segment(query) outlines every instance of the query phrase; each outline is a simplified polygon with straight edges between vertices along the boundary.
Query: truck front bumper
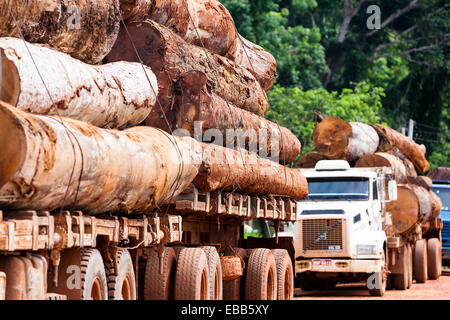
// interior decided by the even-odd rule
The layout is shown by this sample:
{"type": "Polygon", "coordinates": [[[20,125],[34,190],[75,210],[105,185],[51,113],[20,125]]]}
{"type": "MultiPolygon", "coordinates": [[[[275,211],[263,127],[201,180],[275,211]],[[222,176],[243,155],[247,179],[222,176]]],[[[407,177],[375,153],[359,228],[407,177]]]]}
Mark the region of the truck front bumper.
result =
{"type": "Polygon", "coordinates": [[[372,273],[379,272],[382,268],[385,263],[381,260],[361,260],[339,259],[312,259],[310,260],[304,260],[296,261],[295,272],[297,274],[302,273],[307,271],[316,272],[337,272],[360,273],[372,273]]]}

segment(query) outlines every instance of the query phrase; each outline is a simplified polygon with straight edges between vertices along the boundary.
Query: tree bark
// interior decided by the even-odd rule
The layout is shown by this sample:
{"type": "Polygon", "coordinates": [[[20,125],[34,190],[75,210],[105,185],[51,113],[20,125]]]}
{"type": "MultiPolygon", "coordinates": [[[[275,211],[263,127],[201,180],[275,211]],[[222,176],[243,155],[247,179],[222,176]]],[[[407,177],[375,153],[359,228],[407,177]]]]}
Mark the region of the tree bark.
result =
{"type": "MultiPolygon", "coordinates": [[[[297,137],[289,130],[259,116],[230,104],[209,90],[207,86],[207,78],[202,72],[192,71],[182,75],[176,85],[174,107],[167,115],[171,125],[169,131],[163,123],[162,129],[171,132],[179,129],[186,130],[191,137],[200,134],[204,137],[212,134],[223,141],[214,143],[233,148],[236,145],[252,152],[256,152],[262,157],[278,158],[283,164],[294,162],[301,151],[301,144],[297,137]]],[[[159,127],[160,123],[159,117],[156,117],[157,121],[153,123],[153,118],[147,119],[146,124],[159,127]]]]}
{"type": "Polygon", "coordinates": [[[374,153],[377,150],[379,141],[377,134],[371,127],[365,124],[356,122],[350,122],[348,123],[338,118],[327,117],[319,123],[317,123],[313,134],[313,139],[316,149],[331,159],[345,159],[349,161],[355,161],[366,154],[374,153]]]}
{"type": "Polygon", "coordinates": [[[307,196],[308,192],[308,188],[306,179],[299,170],[288,168],[270,160],[261,158],[242,149],[235,150],[218,146],[214,144],[203,144],[203,153],[202,164],[199,170],[199,175],[195,178],[194,183],[199,189],[205,191],[224,190],[233,191],[237,190],[252,195],[274,195],[290,197],[296,199],[301,199],[307,196]]]}
{"type": "Polygon", "coordinates": [[[49,115],[59,115],[87,122],[96,126],[108,128],[124,128],[138,124],[145,120],[156,102],[157,86],[156,78],[149,67],[145,67],[146,76],[141,65],[136,63],[120,62],[97,66],[88,65],[65,54],[39,45],[25,44],[22,40],[13,38],[0,38],[1,69],[2,75],[0,93],[0,99],[15,106],[20,109],[31,113],[49,115]],[[155,91],[153,91],[146,77],[148,76],[155,91]]]}
{"type": "Polygon", "coordinates": [[[106,56],[114,44],[118,34],[120,25],[120,9],[118,0],[93,1],[87,0],[30,0],[26,1],[6,0],[0,3],[0,37],[10,36],[19,38],[20,34],[14,20],[15,19],[20,27],[20,31],[26,40],[32,43],[43,43],[48,44],[87,63],[98,63],[106,56]],[[11,16],[9,8],[11,8],[14,18],[11,16]]]}
{"type": "Polygon", "coordinates": [[[0,101],[0,147],[2,151],[0,158],[0,205],[6,209],[17,209],[54,210],[63,206],[68,209],[81,210],[94,214],[109,212],[140,213],[146,212],[168,202],[190,184],[197,174],[201,155],[201,151],[194,139],[173,137],[160,130],[148,127],[136,127],[123,131],[100,129],[85,123],[67,118],[59,119],[54,117],[29,114],[0,101]]]}
{"type": "MultiPolygon", "coordinates": [[[[167,28],[155,22],[149,20],[145,22],[128,24],[127,28],[138,51],[142,60],[146,65],[150,66],[160,82],[162,74],[167,80],[167,88],[173,82],[177,81],[182,74],[189,71],[196,70],[205,73],[208,79],[207,84],[212,91],[235,106],[263,116],[269,107],[266,94],[254,76],[247,70],[239,66],[234,62],[224,57],[206,51],[196,46],[188,44],[181,38],[167,28]]],[[[139,61],[136,56],[135,51],[126,31],[122,30],[115,45],[107,58],[107,62],[120,61],[139,61]]],[[[169,98],[166,105],[162,104],[165,109],[171,108],[171,102],[169,98]]]]}
{"type": "Polygon", "coordinates": [[[276,70],[276,61],[272,55],[261,47],[245,39],[237,32],[233,18],[227,9],[218,0],[122,0],[122,9],[128,22],[143,22],[147,17],[156,22],[169,28],[187,42],[207,49],[215,53],[229,58],[253,74],[266,92],[271,88],[275,80],[276,70]]]}
{"type": "Polygon", "coordinates": [[[397,148],[394,148],[386,152],[393,155],[400,159],[403,163],[406,171],[406,176],[409,177],[417,177],[417,173],[414,166],[412,162],[405,157],[397,148]]]}
{"type": "Polygon", "coordinates": [[[250,71],[256,78],[266,92],[273,86],[275,80],[277,64],[275,58],[261,47],[247,40],[239,34],[237,36],[237,45],[234,53],[226,55],[231,59],[234,55],[236,63],[250,71]]]}
{"type": "Polygon", "coordinates": [[[450,181],[450,168],[443,167],[439,167],[430,171],[427,176],[433,180],[450,181]]]}
{"type": "Polygon", "coordinates": [[[314,168],[317,163],[318,162],[322,160],[329,160],[326,156],[319,152],[315,151],[312,151],[308,153],[301,156],[296,165],[297,168],[314,168]]]}
{"type": "Polygon", "coordinates": [[[379,150],[385,152],[396,148],[407,158],[412,162],[417,170],[423,173],[429,170],[429,164],[425,156],[426,150],[424,147],[417,144],[411,139],[392,129],[383,125],[372,125],[377,132],[380,138],[379,150]]]}
{"type": "Polygon", "coordinates": [[[152,8],[157,0],[120,0],[120,8],[122,13],[122,17],[124,21],[129,22],[140,22],[146,20],[151,12],[152,8]]]}
{"type": "Polygon", "coordinates": [[[398,183],[406,183],[407,181],[406,169],[403,163],[400,159],[393,155],[387,153],[383,153],[379,152],[380,153],[368,154],[360,158],[356,163],[356,167],[389,167],[392,169],[394,178],[398,183]]]}
{"type": "Polygon", "coordinates": [[[227,9],[218,0],[160,0],[155,2],[150,14],[150,19],[170,28],[188,43],[199,46],[203,46],[215,53],[224,56],[230,51],[234,52],[236,48],[237,34],[233,18],[227,9]]]}

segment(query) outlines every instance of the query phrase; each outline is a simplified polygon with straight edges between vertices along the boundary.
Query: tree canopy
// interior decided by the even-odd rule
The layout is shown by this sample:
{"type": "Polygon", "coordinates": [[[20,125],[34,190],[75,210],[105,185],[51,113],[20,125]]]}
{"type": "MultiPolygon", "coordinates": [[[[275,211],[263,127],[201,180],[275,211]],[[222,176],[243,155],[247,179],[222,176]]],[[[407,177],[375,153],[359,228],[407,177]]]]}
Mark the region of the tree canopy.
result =
{"type": "Polygon", "coordinates": [[[417,143],[425,144],[432,167],[439,166],[450,166],[449,155],[450,147],[449,134],[450,112],[449,77],[450,73],[449,50],[450,21],[449,10],[450,5],[444,0],[385,0],[373,2],[362,0],[221,0],[231,13],[241,34],[273,54],[277,61],[277,82],[268,94],[272,110],[268,113],[268,117],[291,129],[302,141],[305,153],[312,149],[311,136],[314,125],[314,110],[320,111],[325,115],[338,116],[347,121],[360,121],[368,123],[383,122],[396,129],[407,127],[408,119],[415,119],[414,138],[417,143]],[[377,8],[380,14],[376,15],[377,8]]]}

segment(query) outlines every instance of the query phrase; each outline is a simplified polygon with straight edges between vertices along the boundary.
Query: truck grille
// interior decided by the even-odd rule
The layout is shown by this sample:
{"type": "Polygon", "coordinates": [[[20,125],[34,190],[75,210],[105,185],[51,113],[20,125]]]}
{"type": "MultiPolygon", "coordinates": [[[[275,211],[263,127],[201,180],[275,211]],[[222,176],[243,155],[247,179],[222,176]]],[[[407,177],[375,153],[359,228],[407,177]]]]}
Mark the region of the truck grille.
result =
{"type": "Polygon", "coordinates": [[[343,234],[342,229],[343,223],[343,219],[306,219],[302,220],[303,252],[308,251],[314,251],[319,250],[339,252],[343,252],[343,234]]]}

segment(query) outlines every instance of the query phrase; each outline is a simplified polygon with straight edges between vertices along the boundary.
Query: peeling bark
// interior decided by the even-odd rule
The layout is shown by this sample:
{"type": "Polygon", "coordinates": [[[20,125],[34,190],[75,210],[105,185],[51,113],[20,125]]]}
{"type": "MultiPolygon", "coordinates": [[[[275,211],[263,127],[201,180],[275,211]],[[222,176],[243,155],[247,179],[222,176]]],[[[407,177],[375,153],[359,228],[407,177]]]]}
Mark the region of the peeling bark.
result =
{"type": "Polygon", "coordinates": [[[407,183],[407,176],[405,167],[403,163],[400,159],[393,155],[387,153],[383,153],[379,152],[380,153],[368,154],[362,157],[356,163],[355,167],[389,167],[392,169],[394,178],[398,183],[407,183]]]}
{"type": "Polygon", "coordinates": [[[88,0],[31,0],[25,1],[5,0],[0,3],[0,36],[4,37],[8,36],[20,38],[20,34],[8,8],[9,6],[20,27],[21,32],[26,40],[32,43],[41,43],[48,44],[76,58],[88,63],[98,63],[106,56],[114,44],[118,34],[120,25],[120,15],[119,0],[92,1],[88,0]]]}
{"type": "Polygon", "coordinates": [[[385,152],[396,148],[407,158],[412,162],[417,170],[423,173],[429,170],[429,164],[425,157],[426,151],[424,147],[417,144],[411,139],[392,129],[383,125],[372,125],[377,132],[380,138],[379,150],[385,152]]]}
{"type": "MultiPolygon", "coordinates": [[[[207,78],[202,72],[192,71],[182,75],[177,83],[175,93],[175,103],[173,109],[166,115],[171,125],[170,130],[166,129],[167,125],[163,123],[162,129],[170,132],[180,129],[187,130],[191,136],[209,132],[220,133],[224,140],[222,145],[226,146],[239,144],[239,146],[253,152],[257,152],[261,157],[279,158],[282,163],[292,163],[301,152],[301,143],[291,131],[259,116],[245,110],[237,108],[210,91],[207,86],[207,78]],[[198,129],[195,129],[196,124],[198,129]]],[[[146,125],[160,127],[160,117],[156,117],[156,121],[152,118],[147,118],[146,125]]]]}
{"type": "Polygon", "coordinates": [[[47,116],[32,115],[0,102],[0,148],[2,152],[0,156],[0,205],[6,209],[54,210],[63,206],[68,209],[81,210],[94,214],[108,212],[143,213],[169,201],[190,184],[197,174],[201,155],[201,151],[194,139],[173,137],[160,130],[148,127],[137,127],[121,131],[101,129],[76,120],[64,118],[62,123],[58,118],[47,116]]]}
{"type": "MultiPolygon", "coordinates": [[[[65,54],[39,45],[25,44],[22,40],[13,38],[0,38],[1,69],[2,75],[0,93],[0,99],[15,106],[20,109],[31,113],[49,115],[59,115],[87,122],[96,126],[108,128],[124,128],[141,123],[149,114],[156,102],[156,96],[149,83],[141,65],[136,63],[120,62],[97,66],[88,65],[65,54]]],[[[144,67],[156,93],[158,89],[155,76],[149,67],[144,67]]]]}
{"type": "Polygon", "coordinates": [[[299,170],[288,168],[267,159],[263,159],[242,149],[234,150],[218,146],[214,144],[203,144],[202,163],[197,177],[195,178],[194,183],[199,189],[204,191],[225,190],[233,191],[236,190],[252,195],[274,195],[285,196],[300,200],[308,195],[308,188],[306,179],[299,170]]]}
{"type": "MultiPolygon", "coordinates": [[[[263,116],[269,107],[266,94],[254,76],[247,70],[239,66],[234,62],[222,56],[205,51],[201,48],[187,43],[169,29],[155,22],[149,20],[142,23],[133,23],[127,25],[128,30],[143,62],[151,67],[160,82],[162,78],[166,79],[166,87],[170,89],[171,83],[177,81],[183,73],[194,70],[203,72],[207,77],[207,86],[215,93],[235,106],[263,116]]],[[[121,30],[117,41],[111,52],[106,58],[108,62],[119,61],[139,61],[136,56],[134,48],[125,30],[121,30]]],[[[167,102],[162,104],[167,111],[173,102],[166,98],[167,102]]]]}
{"type": "Polygon", "coordinates": [[[236,46],[237,33],[232,16],[224,6],[217,0],[160,0],[155,2],[150,15],[150,19],[171,29],[187,42],[199,46],[204,46],[216,54],[223,55],[235,50],[236,46]]]}
{"type": "Polygon", "coordinates": [[[234,53],[227,55],[231,59],[234,55],[236,63],[250,71],[256,78],[266,92],[273,86],[275,80],[277,64],[275,58],[261,47],[249,41],[240,35],[238,33],[236,49],[234,53]]]}
{"type": "Polygon", "coordinates": [[[122,13],[122,17],[124,21],[131,22],[138,22],[143,21],[148,18],[153,6],[156,1],[154,0],[120,0],[120,8],[122,13]]]}

